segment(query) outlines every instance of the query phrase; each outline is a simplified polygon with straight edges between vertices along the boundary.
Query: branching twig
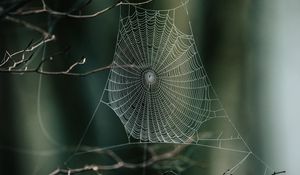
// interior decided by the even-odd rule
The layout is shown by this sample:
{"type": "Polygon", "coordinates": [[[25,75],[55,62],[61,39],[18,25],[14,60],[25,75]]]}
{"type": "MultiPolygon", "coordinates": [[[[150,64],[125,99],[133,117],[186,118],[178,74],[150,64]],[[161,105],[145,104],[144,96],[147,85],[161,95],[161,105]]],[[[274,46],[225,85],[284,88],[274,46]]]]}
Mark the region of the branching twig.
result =
{"type": "MultiPolygon", "coordinates": [[[[33,56],[35,49],[36,49],[44,44],[52,41],[55,40],[55,35],[50,34],[50,33],[36,25],[35,25],[24,20],[18,19],[14,17],[7,15],[4,18],[5,20],[21,25],[26,28],[33,31],[40,33],[43,36],[41,41],[37,42],[33,44],[32,40],[25,49],[11,53],[7,51],[6,51],[2,61],[0,64],[0,72],[8,72],[12,71],[12,72],[16,71],[18,72],[23,71],[27,71],[27,67],[26,64],[33,56]],[[32,53],[28,58],[25,58],[25,54],[29,52],[33,52],[32,53]],[[17,60],[18,59],[14,58],[18,56],[21,55],[21,59],[17,60]],[[16,68],[22,66],[26,66],[22,69],[16,69],[16,68]],[[3,67],[7,65],[8,63],[8,67],[3,67]]],[[[24,6],[24,3],[20,3],[23,4],[24,6]]]]}
{"type": "Polygon", "coordinates": [[[108,165],[103,165],[99,164],[95,165],[87,165],[81,168],[71,169],[61,169],[59,168],[49,174],[52,175],[66,174],[70,175],[77,174],[85,172],[97,172],[109,170],[113,170],[117,169],[122,168],[132,169],[149,167],[150,166],[161,161],[170,159],[178,155],[187,145],[179,145],[172,150],[168,152],[160,154],[155,154],[149,159],[143,162],[139,163],[130,163],[126,162],[119,157],[116,153],[111,150],[109,150],[105,151],[106,155],[110,156],[115,162],[114,164],[108,165]]]}
{"type": "Polygon", "coordinates": [[[115,3],[108,7],[91,14],[84,14],[86,15],[79,14],[75,14],[64,12],[57,11],[52,9],[46,4],[44,0],[41,0],[42,3],[42,7],[40,8],[29,10],[20,10],[15,12],[9,13],[12,15],[30,15],[34,14],[47,13],[51,15],[58,16],[63,16],[71,18],[80,18],[78,19],[87,18],[91,18],[96,17],[103,14],[108,11],[118,6],[123,5],[139,5],[146,4],[153,1],[154,0],[148,0],[143,2],[137,3],[132,3],[122,0],[117,0],[115,3]]]}
{"type": "Polygon", "coordinates": [[[31,72],[34,70],[29,70],[26,65],[27,62],[32,59],[35,49],[36,49],[44,44],[52,41],[55,40],[55,35],[49,35],[48,37],[36,43],[32,44],[32,40],[25,49],[10,53],[7,51],[6,51],[2,60],[1,59],[0,68],[0,73],[24,73],[31,72]],[[27,53],[31,53],[31,55],[30,56],[26,58],[25,55],[27,53]],[[18,61],[15,57],[19,56],[19,54],[21,58],[18,61]],[[20,66],[26,66],[23,68],[19,68],[17,67],[22,67],[20,66]]]}
{"type": "MultiPolygon", "coordinates": [[[[43,65],[47,62],[52,60],[53,57],[49,57],[48,59],[44,59],[40,62],[36,68],[28,68],[27,62],[32,59],[35,49],[51,41],[55,40],[55,35],[51,34],[45,30],[35,25],[28,22],[11,16],[12,15],[21,15],[21,16],[34,14],[47,13],[51,15],[59,16],[63,16],[73,18],[90,18],[98,16],[118,6],[123,5],[140,5],[148,3],[153,0],[147,0],[143,2],[137,3],[131,3],[126,0],[118,0],[112,5],[102,10],[96,12],[92,14],[84,15],[78,15],[67,12],[62,12],[56,11],[52,9],[46,4],[45,0],[41,0],[42,7],[37,9],[29,10],[24,10],[20,9],[27,3],[21,3],[18,7],[20,8],[11,8],[6,15],[4,19],[24,26],[26,28],[37,32],[43,35],[43,39],[39,42],[32,44],[32,41],[25,49],[21,50],[11,53],[6,51],[4,56],[0,64],[0,73],[15,73],[19,74],[32,73],[36,73],[46,75],[62,75],[81,76],[85,76],[105,70],[112,68],[123,67],[133,67],[133,65],[122,65],[120,66],[111,64],[107,66],[96,68],[87,72],[79,73],[72,72],[74,68],[85,63],[86,58],[82,58],[71,65],[65,70],[59,71],[46,71],[42,69],[43,65]],[[26,58],[27,53],[32,54],[26,58]],[[15,58],[20,56],[21,58],[17,59],[15,58]],[[16,10],[15,12],[12,10],[16,10]]],[[[79,8],[79,10],[87,5],[92,1],[88,1],[88,2],[79,8]]],[[[3,15],[4,13],[0,14],[3,15]]]]}
{"type": "MultiPolygon", "coordinates": [[[[20,65],[24,65],[31,59],[33,55],[32,54],[29,58],[25,59],[25,54],[29,52],[32,52],[39,47],[45,44],[54,40],[55,40],[55,35],[50,34],[50,33],[43,29],[37,26],[26,21],[9,16],[6,16],[4,19],[11,22],[21,25],[28,29],[39,33],[43,35],[42,40],[33,44],[32,40],[25,49],[10,53],[7,50],[1,63],[0,64],[0,72],[4,72],[11,71],[20,65]],[[21,59],[17,61],[14,57],[19,56],[17,55],[21,55],[21,59]],[[7,70],[6,68],[5,70],[4,66],[9,63],[11,63],[7,70]]],[[[20,71],[20,69],[17,70],[20,71]]]]}
{"type": "MultiPolygon", "coordinates": [[[[136,66],[131,64],[127,65],[117,65],[113,64],[113,63],[106,66],[96,68],[89,71],[83,72],[72,72],[73,69],[79,65],[85,64],[85,62],[86,58],[82,58],[71,65],[66,69],[61,71],[47,71],[42,69],[42,66],[48,61],[50,61],[54,58],[50,57],[46,59],[45,59],[40,62],[36,68],[32,68],[24,67],[26,68],[13,69],[15,68],[19,65],[23,63],[25,63],[31,58],[27,59],[23,59],[20,63],[20,61],[14,63],[12,67],[11,65],[8,69],[5,69],[1,68],[1,63],[0,66],[0,73],[13,73],[17,74],[34,73],[45,75],[59,75],[78,76],[86,76],[106,70],[113,68],[126,68],[130,67],[132,68],[136,66]],[[19,64],[14,64],[17,63],[19,64]]],[[[8,62],[7,59],[6,62],[8,62]]]]}

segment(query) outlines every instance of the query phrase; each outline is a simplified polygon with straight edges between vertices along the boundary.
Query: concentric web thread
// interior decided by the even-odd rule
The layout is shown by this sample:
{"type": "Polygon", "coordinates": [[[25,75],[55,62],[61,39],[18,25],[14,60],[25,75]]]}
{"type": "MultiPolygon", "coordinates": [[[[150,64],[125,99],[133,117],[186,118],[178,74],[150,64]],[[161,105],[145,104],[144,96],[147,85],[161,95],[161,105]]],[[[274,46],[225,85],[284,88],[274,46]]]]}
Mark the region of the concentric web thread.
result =
{"type": "Polygon", "coordinates": [[[107,98],[104,102],[113,109],[120,119],[124,126],[129,136],[142,141],[157,142],[182,143],[193,142],[197,141],[197,133],[203,124],[213,119],[225,117],[225,113],[218,100],[214,95],[206,73],[197,53],[195,42],[192,35],[181,32],[175,25],[175,9],[167,11],[149,11],[130,6],[128,11],[129,15],[120,19],[120,27],[114,61],[114,67],[110,73],[107,86],[105,90],[107,98]]]}
{"type": "MultiPolygon", "coordinates": [[[[118,37],[113,62],[103,94],[90,122],[95,116],[100,104],[104,103],[112,109],[121,121],[124,127],[128,137],[128,143],[98,149],[103,150],[129,145],[143,143],[173,143],[197,145],[203,147],[227,151],[242,154],[241,158],[235,163],[233,167],[227,170],[224,174],[234,174],[247,159],[251,156],[263,165],[264,175],[274,170],[253,153],[229,118],[221,104],[214,90],[201,61],[195,42],[190,23],[189,22],[190,33],[182,32],[176,25],[176,15],[178,8],[185,8],[185,3],[181,6],[167,10],[151,10],[142,8],[138,6],[124,5],[121,8],[118,37]],[[130,137],[138,141],[133,143],[130,139],[130,137]]],[[[77,156],[91,152],[97,151],[97,149],[93,150],[74,154],[73,156],[77,156]]],[[[80,141],[79,148],[86,133],[80,141]]]]}

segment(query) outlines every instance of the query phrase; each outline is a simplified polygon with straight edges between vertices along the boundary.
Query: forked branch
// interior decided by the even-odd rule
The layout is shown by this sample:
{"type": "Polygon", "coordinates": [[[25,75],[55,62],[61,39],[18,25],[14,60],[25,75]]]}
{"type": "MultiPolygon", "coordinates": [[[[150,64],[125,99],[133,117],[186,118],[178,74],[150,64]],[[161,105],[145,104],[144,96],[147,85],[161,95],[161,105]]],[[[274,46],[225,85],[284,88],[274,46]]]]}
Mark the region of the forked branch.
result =
{"type": "MultiPolygon", "coordinates": [[[[58,16],[62,16],[72,18],[76,18],[80,19],[85,18],[91,18],[96,17],[103,14],[108,11],[112,9],[121,5],[140,5],[149,3],[154,0],[147,0],[143,2],[137,3],[132,3],[125,0],[117,0],[115,3],[108,7],[104,9],[98,11],[91,14],[80,14],[82,8],[79,9],[72,13],[57,11],[52,9],[46,4],[45,0],[41,0],[42,6],[35,9],[29,9],[31,10],[25,9],[19,9],[18,11],[10,13],[10,15],[30,15],[34,14],[47,13],[51,15],[58,16]],[[75,14],[76,11],[79,14],[75,14]]],[[[86,4],[88,4],[92,1],[90,0],[85,3],[86,4]]]]}
{"type": "Polygon", "coordinates": [[[3,58],[0,63],[0,73],[14,73],[19,74],[32,73],[36,73],[46,75],[62,75],[81,76],[85,76],[105,70],[112,68],[121,67],[133,67],[133,65],[113,65],[113,63],[103,67],[98,67],[93,69],[86,72],[78,73],[73,71],[77,66],[85,64],[87,58],[83,57],[77,61],[72,64],[64,70],[58,71],[49,71],[43,70],[43,65],[48,62],[52,61],[54,57],[52,56],[45,58],[41,59],[40,63],[34,68],[29,68],[28,64],[33,58],[36,49],[56,39],[55,35],[50,33],[36,25],[31,23],[24,20],[13,17],[14,16],[21,16],[37,14],[43,13],[47,13],[50,15],[66,17],[73,18],[90,18],[95,17],[101,15],[110,10],[118,6],[123,5],[140,5],[148,3],[153,0],[147,0],[143,2],[137,3],[132,3],[125,0],[119,0],[110,6],[102,10],[100,10],[92,14],[80,14],[82,9],[88,5],[93,0],[89,0],[75,10],[71,12],[62,12],[51,9],[46,3],[45,0],[41,0],[41,7],[33,9],[24,9],[28,2],[21,3],[16,7],[7,9],[1,14],[5,20],[21,25],[26,28],[33,31],[40,33],[43,37],[41,41],[33,43],[32,40],[26,48],[12,53],[6,50],[3,58]]]}
{"type": "Polygon", "coordinates": [[[50,173],[50,175],[54,175],[65,174],[70,175],[82,173],[87,172],[101,172],[110,170],[114,170],[122,168],[133,169],[141,168],[145,168],[150,166],[161,161],[166,160],[173,158],[183,151],[184,149],[187,145],[180,145],[169,151],[161,154],[157,154],[152,151],[154,150],[151,150],[151,158],[142,162],[138,163],[130,163],[125,161],[114,152],[111,150],[107,150],[99,153],[105,154],[110,157],[115,161],[115,163],[110,165],[103,165],[99,164],[91,165],[87,165],[81,168],[69,169],[61,169],[59,168],[54,171],[50,173]]]}

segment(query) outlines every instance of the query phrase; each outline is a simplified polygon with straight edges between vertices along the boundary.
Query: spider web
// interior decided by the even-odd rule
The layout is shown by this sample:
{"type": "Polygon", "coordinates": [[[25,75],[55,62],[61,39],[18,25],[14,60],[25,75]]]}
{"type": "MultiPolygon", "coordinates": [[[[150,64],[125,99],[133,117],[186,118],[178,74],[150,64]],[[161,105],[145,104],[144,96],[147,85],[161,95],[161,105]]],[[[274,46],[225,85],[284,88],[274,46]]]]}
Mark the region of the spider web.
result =
{"type": "Polygon", "coordinates": [[[170,143],[194,145],[207,148],[231,152],[240,154],[242,158],[223,174],[234,174],[244,162],[252,157],[264,167],[263,175],[268,174],[274,170],[255,155],[240,134],[228,116],[214,90],[203,65],[195,42],[191,26],[188,20],[190,33],[179,30],[176,24],[176,14],[179,9],[184,9],[188,17],[186,5],[188,1],[175,8],[166,10],[153,10],[127,4],[121,6],[119,29],[115,53],[111,70],[99,103],[79,144],[76,152],[71,158],[100,150],[112,149],[123,146],[144,143],[170,143]],[[128,138],[128,143],[82,152],[77,152],[101,104],[105,104],[113,110],[123,125],[128,138]]]}
{"type": "Polygon", "coordinates": [[[223,108],[215,109],[212,107],[217,100],[212,98],[209,90],[211,86],[208,82],[203,66],[196,58],[197,54],[192,36],[184,34],[177,29],[174,24],[174,12],[164,14],[160,12],[140,12],[135,8],[135,12],[130,16],[121,19],[121,30],[113,64],[117,67],[112,69],[109,77],[107,90],[109,102],[105,102],[116,112],[130,136],[143,141],[158,142],[184,143],[191,139],[203,124],[208,121],[215,118],[224,116],[217,113],[223,111],[223,108]],[[148,71],[153,71],[156,81],[152,85],[148,85],[143,74],[148,71]],[[131,64],[131,67],[126,68],[122,68],[122,65],[131,64]]]}
{"type": "MultiPolygon", "coordinates": [[[[170,10],[152,10],[126,4],[121,7],[119,31],[113,63],[113,67],[110,71],[107,82],[99,103],[81,140],[75,152],[66,162],[90,153],[141,144],[145,146],[144,157],[143,161],[147,161],[147,146],[152,144],[181,145],[190,145],[209,149],[227,152],[227,156],[233,157],[223,174],[239,174],[242,166],[251,159],[262,165],[264,175],[273,173],[275,171],[255,155],[240,134],[226,113],[210,81],[200,58],[189,21],[189,32],[183,32],[176,23],[179,9],[185,9],[188,17],[188,12],[184,4],[170,10]],[[95,149],[86,147],[85,151],[79,152],[88,129],[96,116],[101,104],[106,104],[118,117],[123,125],[129,141],[122,144],[95,149]],[[239,154],[238,158],[232,155],[239,154]]],[[[64,146],[56,141],[47,131],[42,122],[41,103],[42,74],[39,76],[37,111],[42,131],[48,140],[60,147],[64,146]]],[[[165,171],[161,169],[162,174],[180,174],[186,169],[186,165],[176,164],[176,167],[167,167],[165,171]]],[[[205,157],[205,151],[203,155],[198,153],[197,157],[205,157]]],[[[45,58],[45,46],[42,53],[45,58]]],[[[19,152],[28,152],[21,150],[15,150],[19,152]]],[[[144,175],[147,169],[143,168],[144,175]]]]}
{"type": "MultiPolygon", "coordinates": [[[[223,122],[231,123],[213,89],[203,65],[198,54],[193,35],[184,33],[177,28],[175,24],[175,17],[177,8],[169,10],[149,10],[133,6],[128,6],[128,15],[121,17],[119,34],[113,64],[101,102],[109,106],[117,115],[123,124],[129,138],[131,137],[142,142],[185,143],[197,143],[201,140],[197,134],[207,123],[211,123],[219,120],[223,122]],[[153,76],[150,84],[147,75],[153,76]]],[[[231,134],[236,136],[236,139],[242,140],[237,131],[233,129],[231,134]]],[[[223,134],[218,133],[219,140],[223,134]]]]}

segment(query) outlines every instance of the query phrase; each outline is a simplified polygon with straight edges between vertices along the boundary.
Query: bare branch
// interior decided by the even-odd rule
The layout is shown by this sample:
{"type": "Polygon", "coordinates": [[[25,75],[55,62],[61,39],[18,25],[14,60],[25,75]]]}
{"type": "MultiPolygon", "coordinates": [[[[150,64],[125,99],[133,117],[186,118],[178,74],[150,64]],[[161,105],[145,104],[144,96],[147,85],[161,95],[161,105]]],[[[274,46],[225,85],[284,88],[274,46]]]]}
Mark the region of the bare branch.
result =
{"type": "Polygon", "coordinates": [[[14,12],[10,13],[10,15],[30,15],[34,14],[47,13],[51,15],[58,16],[62,16],[72,18],[80,18],[78,19],[87,18],[91,18],[96,17],[105,13],[112,9],[121,5],[140,5],[149,3],[153,1],[154,0],[148,0],[144,2],[136,3],[125,2],[122,0],[117,0],[115,3],[108,7],[91,14],[87,14],[83,15],[79,14],[74,14],[66,12],[62,12],[51,9],[45,2],[44,0],[41,0],[42,4],[42,8],[33,9],[29,10],[21,10],[14,12]]]}
{"type": "Polygon", "coordinates": [[[77,174],[85,172],[98,172],[108,170],[113,170],[121,168],[134,169],[139,168],[143,168],[148,167],[154,164],[164,160],[167,160],[176,156],[181,152],[182,152],[187,145],[180,145],[178,146],[177,146],[172,150],[168,152],[157,155],[156,154],[149,159],[143,162],[139,163],[130,163],[126,162],[119,157],[116,153],[111,150],[108,150],[101,153],[104,153],[112,158],[116,163],[109,165],[103,165],[99,164],[95,165],[87,165],[81,168],[71,169],[61,169],[59,168],[49,174],[52,175],[66,174],[70,175],[77,174]]]}
{"type": "MultiPolygon", "coordinates": [[[[4,19],[11,22],[22,25],[26,28],[39,33],[43,35],[43,39],[36,43],[32,44],[32,41],[25,49],[21,50],[11,53],[8,51],[6,51],[2,60],[0,64],[0,73],[14,73],[19,74],[32,73],[36,73],[46,75],[62,75],[81,76],[85,76],[105,70],[112,68],[125,67],[132,67],[135,65],[122,65],[120,66],[111,64],[103,67],[99,67],[89,71],[81,73],[72,72],[75,68],[80,65],[85,64],[86,58],[82,58],[78,61],[75,62],[66,69],[61,71],[46,71],[42,69],[43,65],[47,62],[51,61],[54,58],[52,57],[42,59],[36,68],[29,68],[26,63],[31,60],[33,56],[35,49],[51,41],[55,40],[55,35],[51,34],[45,30],[33,24],[28,22],[11,16],[12,15],[21,15],[21,16],[34,14],[47,13],[51,15],[59,16],[63,16],[73,18],[90,18],[98,16],[118,6],[123,5],[140,5],[148,3],[153,0],[147,0],[143,2],[137,3],[131,3],[126,0],[118,0],[110,6],[104,9],[91,14],[84,15],[74,14],[71,12],[62,12],[56,11],[52,9],[46,4],[45,0],[41,0],[41,8],[26,10],[22,9],[27,3],[18,4],[18,8],[13,8],[7,13],[4,19]],[[27,54],[31,54],[30,56],[26,58],[27,54]],[[15,12],[12,10],[16,10],[15,12]]],[[[74,11],[79,11],[86,6],[92,1],[90,0],[76,10],[74,11]]]]}
{"type": "Polygon", "coordinates": [[[21,8],[31,2],[33,0],[21,0],[17,2],[10,2],[12,5],[0,11],[0,19],[1,19],[10,13],[11,13],[21,8]]]}
{"type": "MultiPolygon", "coordinates": [[[[16,67],[16,66],[11,67],[8,69],[4,69],[0,67],[0,73],[11,73],[20,74],[35,73],[45,75],[57,75],[76,76],[82,76],[82,77],[86,76],[106,70],[113,68],[118,68],[135,67],[135,65],[118,65],[110,64],[106,66],[96,68],[92,70],[85,72],[78,73],[76,72],[70,72],[78,65],[84,64],[83,61],[78,61],[74,63],[65,70],[61,71],[48,71],[42,70],[42,65],[43,65],[48,61],[50,60],[46,59],[42,61],[41,61],[37,67],[37,68],[32,69],[28,68],[20,69],[12,69],[16,67]]],[[[83,60],[85,59],[84,57],[83,60]]],[[[26,61],[25,59],[24,62],[26,61]]]]}
{"type": "Polygon", "coordinates": [[[44,44],[52,41],[55,40],[55,35],[53,35],[38,26],[35,25],[24,20],[19,19],[6,15],[4,18],[5,20],[21,25],[26,28],[33,31],[40,33],[43,36],[41,41],[37,42],[33,44],[32,40],[25,49],[21,50],[11,53],[7,51],[6,51],[2,60],[0,64],[0,72],[17,72],[28,71],[27,65],[26,63],[31,60],[34,54],[35,49],[36,49],[44,44]],[[24,58],[27,53],[31,54],[28,58],[24,58]],[[19,56],[22,58],[15,58],[19,56]],[[22,67],[24,68],[19,68],[22,67]]]}
{"type": "Polygon", "coordinates": [[[5,19],[12,22],[23,25],[25,27],[29,29],[37,32],[42,34],[44,38],[46,38],[50,36],[51,34],[47,32],[43,29],[30,23],[23,20],[18,19],[10,16],[6,16],[5,19]]]}
{"type": "Polygon", "coordinates": [[[286,171],[278,171],[280,172],[275,172],[271,175],[277,175],[286,173],[286,171]]]}
{"type": "Polygon", "coordinates": [[[26,49],[15,52],[11,54],[10,55],[8,51],[6,51],[6,52],[10,58],[11,58],[18,55],[23,53],[26,52],[30,52],[34,51],[34,50],[42,45],[51,41],[55,40],[55,35],[50,35],[48,38],[44,39],[41,41],[36,43],[30,47],[26,49]]]}
{"type": "Polygon", "coordinates": [[[25,49],[17,51],[13,53],[6,51],[2,60],[1,59],[0,68],[0,73],[22,73],[32,72],[33,70],[28,69],[27,64],[27,62],[33,58],[34,52],[35,50],[46,43],[50,42],[54,40],[55,40],[55,35],[48,35],[48,37],[40,41],[33,44],[32,40],[25,49]],[[29,57],[24,56],[28,53],[31,54],[29,57]],[[18,56],[22,58],[17,58],[18,56]]]}

